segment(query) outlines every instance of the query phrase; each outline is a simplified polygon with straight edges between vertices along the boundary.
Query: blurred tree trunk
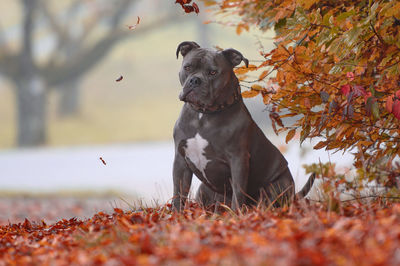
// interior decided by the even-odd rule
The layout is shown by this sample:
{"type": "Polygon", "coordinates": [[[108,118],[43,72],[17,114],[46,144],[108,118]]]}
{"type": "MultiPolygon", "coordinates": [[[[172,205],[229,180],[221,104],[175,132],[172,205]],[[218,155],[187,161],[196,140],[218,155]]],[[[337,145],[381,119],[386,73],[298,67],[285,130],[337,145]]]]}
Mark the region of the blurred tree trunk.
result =
{"type": "Polygon", "coordinates": [[[34,27],[34,18],[38,2],[37,0],[22,0],[24,15],[24,21],[22,27],[22,49],[18,59],[18,65],[19,73],[14,78],[17,89],[17,93],[18,133],[17,142],[18,146],[30,146],[43,144],[46,140],[46,100],[47,92],[45,88],[45,83],[39,75],[34,61],[33,52],[33,45],[32,43],[34,27]]]}
{"type": "Polygon", "coordinates": [[[26,76],[16,81],[17,89],[18,134],[17,141],[18,146],[31,146],[44,144],[47,138],[46,134],[47,122],[46,112],[47,102],[47,94],[44,81],[39,76],[35,75],[29,75],[31,76],[26,76]]]}
{"type": "Polygon", "coordinates": [[[80,113],[81,106],[80,95],[80,80],[71,80],[62,85],[59,89],[59,94],[60,96],[58,104],[57,113],[59,117],[63,117],[63,118],[67,117],[74,116],[80,113]]]}

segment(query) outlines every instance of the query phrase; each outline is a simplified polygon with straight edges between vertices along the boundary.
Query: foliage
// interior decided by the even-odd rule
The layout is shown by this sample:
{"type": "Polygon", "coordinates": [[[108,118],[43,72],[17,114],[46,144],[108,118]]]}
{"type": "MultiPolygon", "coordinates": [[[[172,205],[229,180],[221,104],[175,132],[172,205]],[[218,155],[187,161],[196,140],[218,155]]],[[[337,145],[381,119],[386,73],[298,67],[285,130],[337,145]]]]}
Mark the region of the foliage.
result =
{"type": "Polygon", "coordinates": [[[247,71],[258,70],[262,72],[258,79],[253,81],[241,81],[251,83],[251,90],[243,92],[244,97],[262,96],[265,104],[270,105],[271,117],[275,132],[288,131],[286,140],[290,141],[296,132],[300,132],[300,141],[317,137],[323,139],[313,148],[332,150],[353,150],[355,154],[355,166],[369,173],[375,164],[384,165],[386,170],[390,172],[385,178],[399,174],[399,168],[392,163],[400,153],[399,121],[400,117],[400,1],[334,0],[327,1],[313,0],[225,0],[220,2],[204,0],[205,4],[215,7],[216,13],[220,13],[238,15],[241,19],[237,26],[237,33],[255,26],[263,30],[274,29],[276,33],[274,42],[276,46],[271,52],[261,51],[264,60],[255,68],[247,70],[239,69],[242,73],[247,71]],[[286,117],[294,117],[297,121],[291,125],[284,125],[281,120],[286,117]],[[269,77],[273,72],[275,77],[269,77]]]}
{"type": "Polygon", "coordinates": [[[327,211],[320,203],[307,206],[294,205],[290,208],[267,211],[260,209],[251,210],[243,214],[237,214],[227,211],[220,214],[214,214],[193,205],[180,214],[171,212],[170,206],[126,212],[115,208],[113,215],[100,212],[89,219],[82,221],[75,218],[67,220],[63,219],[53,224],[47,224],[43,221],[35,223],[26,219],[23,223],[0,225],[0,264],[15,265],[65,265],[69,264],[76,265],[126,265],[138,264],[143,265],[175,264],[182,265],[190,264],[257,265],[309,265],[313,264],[368,265],[399,265],[400,259],[396,254],[400,243],[400,204],[376,203],[366,205],[358,203],[338,207],[337,212],[327,211]]]}

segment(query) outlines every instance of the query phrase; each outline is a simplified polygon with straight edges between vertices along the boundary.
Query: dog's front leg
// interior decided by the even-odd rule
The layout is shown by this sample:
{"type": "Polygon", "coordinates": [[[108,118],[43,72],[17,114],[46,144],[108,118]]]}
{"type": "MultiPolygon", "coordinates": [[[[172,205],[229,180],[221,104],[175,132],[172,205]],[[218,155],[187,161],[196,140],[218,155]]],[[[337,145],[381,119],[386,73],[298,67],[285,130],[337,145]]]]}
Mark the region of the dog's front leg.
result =
{"type": "Polygon", "coordinates": [[[250,156],[248,152],[246,152],[239,155],[233,156],[230,161],[231,168],[232,186],[232,191],[233,189],[231,208],[234,210],[241,208],[246,201],[247,193],[246,195],[249,173],[249,164],[250,156]]]}
{"type": "Polygon", "coordinates": [[[174,192],[173,199],[172,203],[175,210],[179,211],[183,210],[185,203],[187,199],[191,184],[192,178],[193,173],[188,167],[183,157],[178,153],[175,156],[173,167],[173,174],[174,192]]]}

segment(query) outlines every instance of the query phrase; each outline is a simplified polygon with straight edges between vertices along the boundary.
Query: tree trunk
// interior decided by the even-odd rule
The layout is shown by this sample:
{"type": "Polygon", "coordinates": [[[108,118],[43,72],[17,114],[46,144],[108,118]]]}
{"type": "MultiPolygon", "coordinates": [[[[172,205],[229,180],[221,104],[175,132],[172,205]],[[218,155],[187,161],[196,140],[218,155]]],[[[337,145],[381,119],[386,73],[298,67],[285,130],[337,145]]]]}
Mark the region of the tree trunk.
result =
{"type": "Polygon", "coordinates": [[[45,84],[39,76],[33,76],[29,77],[25,76],[16,82],[17,86],[17,97],[18,129],[17,128],[18,133],[17,146],[35,146],[45,144],[47,139],[46,131],[47,125],[46,108],[47,110],[47,96],[45,84]]]}
{"type": "Polygon", "coordinates": [[[80,96],[79,81],[75,80],[68,82],[60,88],[59,89],[59,94],[60,96],[58,104],[57,113],[59,117],[68,117],[77,115],[80,111],[80,96]]]}

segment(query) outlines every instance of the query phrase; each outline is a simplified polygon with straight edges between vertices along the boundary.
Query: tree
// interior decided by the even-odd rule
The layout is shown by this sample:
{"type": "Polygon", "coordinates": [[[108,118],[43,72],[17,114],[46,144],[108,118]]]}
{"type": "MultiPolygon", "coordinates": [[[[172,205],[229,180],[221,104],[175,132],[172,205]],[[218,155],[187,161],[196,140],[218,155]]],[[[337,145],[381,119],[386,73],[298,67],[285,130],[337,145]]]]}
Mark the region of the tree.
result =
{"type": "MultiPolygon", "coordinates": [[[[103,0],[89,1],[82,1],[76,0],[72,1],[59,12],[54,11],[54,4],[58,1],[38,0],[20,0],[23,11],[23,17],[20,44],[19,50],[11,49],[9,43],[13,41],[8,37],[4,29],[0,34],[2,41],[0,45],[0,73],[15,84],[18,115],[18,128],[17,145],[22,146],[30,146],[44,144],[46,140],[46,133],[47,123],[46,119],[47,109],[46,111],[48,93],[54,88],[58,87],[62,90],[76,88],[82,77],[104,58],[118,42],[127,38],[136,36],[140,33],[144,33],[173,19],[172,15],[162,15],[157,19],[132,32],[125,26],[121,26],[121,22],[126,16],[137,0],[125,0],[107,1],[103,0]],[[50,52],[44,55],[36,53],[33,48],[44,39],[39,37],[35,33],[39,31],[39,24],[41,34],[55,43],[50,52]]],[[[75,98],[72,94],[64,93],[69,97],[75,98]]],[[[136,17],[134,15],[131,20],[135,21],[136,17]]]]}
{"type": "Polygon", "coordinates": [[[255,70],[263,71],[257,80],[242,82],[251,84],[251,90],[243,92],[243,97],[253,97],[261,94],[265,104],[270,106],[273,127],[276,133],[287,131],[286,142],[290,141],[300,131],[300,141],[317,137],[322,139],[314,148],[340,151],[353,150],[356,160],[354,164],[364,176],[377,179],[387,184],[391,183],[400,173],[400,165],[395,163],[400,154],[400,132],[399,128],[400,110],[400,1],[334,0],[325,1],[315,0],[226,0],[218,2],[204,0],[205,4],[215,7],[215,12],[240,16],[240,22],[236,25],[238,33],[252,26],[257,27],[264,31],[274,29],[276,33],[275,42],[276,47],[271,51],[261,51],[264,61],[251,69],[239,69],[238,73],[255,70]],[[282,118],[293,117],[296,122],[290,125],[283,125],[282,118]],[[379,171],[373,171],[378,166],[379,171]]]}

